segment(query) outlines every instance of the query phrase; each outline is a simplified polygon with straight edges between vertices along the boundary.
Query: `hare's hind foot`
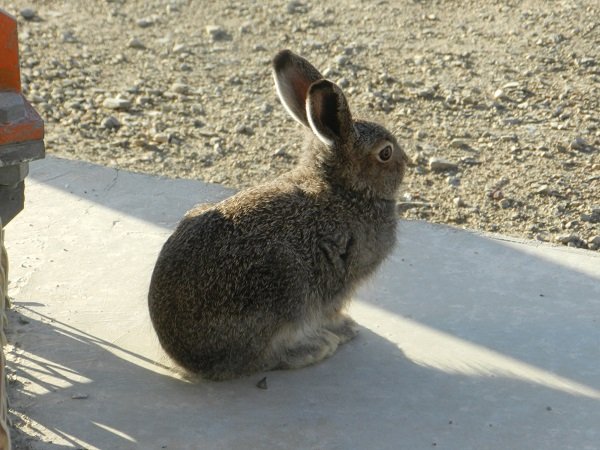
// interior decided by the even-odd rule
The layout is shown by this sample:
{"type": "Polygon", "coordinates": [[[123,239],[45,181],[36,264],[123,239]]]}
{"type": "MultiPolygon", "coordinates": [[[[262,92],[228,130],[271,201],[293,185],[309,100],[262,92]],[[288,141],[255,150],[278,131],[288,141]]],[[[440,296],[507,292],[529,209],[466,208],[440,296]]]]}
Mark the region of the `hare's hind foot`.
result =
{"type": "Polygon", "coordinates": [[[296,369],[315,364],[331,356],[336,350],[340,341],[337,335],[325,329],[320,329],[313,334],[307,335],[302,335],[300,339],[293,341],[288,341],[285,346],[278,345],[273,354],[274,360],[273,369],[296,369]]]}
{"type": "Polygon", "coordinates": [[[342,344],[347,342],[354,338],[358,334],[359,330],[359,326],[352,318],[345,314],[339,314],[336,315],[327,322],[324,327],[339,338],[339,343],[342,344]]]}

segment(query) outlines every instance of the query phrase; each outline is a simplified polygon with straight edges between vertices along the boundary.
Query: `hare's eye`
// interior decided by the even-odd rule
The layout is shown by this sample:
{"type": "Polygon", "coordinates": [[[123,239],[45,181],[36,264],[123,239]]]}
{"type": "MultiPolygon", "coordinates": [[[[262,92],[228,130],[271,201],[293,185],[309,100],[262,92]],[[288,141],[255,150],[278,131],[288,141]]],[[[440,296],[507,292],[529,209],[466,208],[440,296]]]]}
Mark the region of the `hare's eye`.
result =
{"type": "Polygon", "coordinates": [[[378,158],[381,162],[385,162],[389,160],[391,158],[393,150],[392,149],[391,145],[387,145],[380,150],[378,154],[378,158]]]}

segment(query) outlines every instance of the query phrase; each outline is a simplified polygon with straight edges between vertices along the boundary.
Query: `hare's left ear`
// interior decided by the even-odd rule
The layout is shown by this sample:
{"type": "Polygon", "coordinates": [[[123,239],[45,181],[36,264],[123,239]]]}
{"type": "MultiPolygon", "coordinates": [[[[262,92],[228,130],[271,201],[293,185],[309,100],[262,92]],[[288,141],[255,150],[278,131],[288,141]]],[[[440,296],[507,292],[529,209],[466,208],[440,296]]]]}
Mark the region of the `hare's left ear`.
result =
{"type": "Polygon", "coordinates": [[[312,83],[323,78],[319,71],[305,59],[295,54],[289,50],[282,50],[277,54],[273,60],[273,72],[277,93],[284,107],[293,118],[305,126],[310,127],[306,114],[306,102],[308,90],[312,83]]]}
{"type": "Polygon", "coordinates": [[[343,143],[349,141],[354,134],[354,130],[352,118],[346,98],[340,88],[335,84],[328,80],[320,80],[313,83],[308,90],[308,96],[306,104],[306,109],[308,121],[313,132],[322,142],[329,146],[339,143],[343,143]]]}

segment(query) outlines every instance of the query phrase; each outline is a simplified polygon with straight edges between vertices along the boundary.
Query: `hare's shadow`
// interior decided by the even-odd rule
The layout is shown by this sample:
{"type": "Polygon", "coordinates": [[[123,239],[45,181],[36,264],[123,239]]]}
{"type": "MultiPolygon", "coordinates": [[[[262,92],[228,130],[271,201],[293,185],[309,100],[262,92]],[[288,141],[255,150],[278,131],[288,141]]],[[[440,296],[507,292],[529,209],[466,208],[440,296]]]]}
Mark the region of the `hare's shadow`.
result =
{"type": "Polygon", "coordinates": [[[318,365],[295,371],[274,371],[221,383],[183,379],[165,365],[157,364],[156,371],[147,368],[149,359],[99,339],[69,325],[41,315],[16,299],[9,315],[11,332],[10,339],[15,347],[10,357],[11,396],[13,409],[27,417],[27,424],[21,424],[19,443],[30,443],[33,449],[87,447],[123,449],[146,448],[241,448],[249,443],[258,448],[269,448],[276,442],[297,442],[299,447],[323,445],[322,436],[331,432],[331,442],[346,439],[345,423],[349,420],[362,423],[365,417],[373,415],[373,408],[386,411],[387,421],[395,421],[392,410],[401,411],[397,406],[404,388],[398,391],[398,380],[390,385],[390,375],[418,371],[394,344],[361,326],[359,337],[341,347],[334,356],[318,365]],[[255,384],[266,375],[268,390],[260,389],[255,384]],[[50,436],[52,442],[37,441],[36,435],[50,436]],[[113,349],[126,353],[126,358],[115,356],[113,349]],[[306,434],[306,428],[313,429],[314,441],[306,434]],[[204,442],[207,446],[195,447],[197,442],[204,442]]]}

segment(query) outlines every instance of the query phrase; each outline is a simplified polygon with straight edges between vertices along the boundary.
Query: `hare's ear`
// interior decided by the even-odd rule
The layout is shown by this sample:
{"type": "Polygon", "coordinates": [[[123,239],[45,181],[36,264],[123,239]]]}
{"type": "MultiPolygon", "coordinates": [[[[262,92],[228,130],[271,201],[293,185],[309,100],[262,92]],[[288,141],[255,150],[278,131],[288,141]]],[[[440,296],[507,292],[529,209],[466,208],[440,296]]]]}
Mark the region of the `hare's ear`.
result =
{"type": "Polygon", "coordinates": [[[320,80],[313,83],[309,89],[306,107],[309,124],[316,136],[326,145],[330,146],[337,142],[347,142],[354,132],[352,117],[345,97],[339,86],[328,80],[320,80]]]}
{"type": "Polygon", "coordinates": [[[306,101],[308,90],[312,83],[323,78],[319,71],[311,65],[308,61],[288,50],[282,50],[275,57],[273,61],[273,71],[276,89],[279,97],[283,105],[293,118],[305,126],[309,127],[306,114],[306,101]]]}

